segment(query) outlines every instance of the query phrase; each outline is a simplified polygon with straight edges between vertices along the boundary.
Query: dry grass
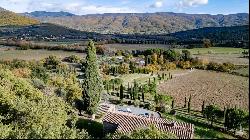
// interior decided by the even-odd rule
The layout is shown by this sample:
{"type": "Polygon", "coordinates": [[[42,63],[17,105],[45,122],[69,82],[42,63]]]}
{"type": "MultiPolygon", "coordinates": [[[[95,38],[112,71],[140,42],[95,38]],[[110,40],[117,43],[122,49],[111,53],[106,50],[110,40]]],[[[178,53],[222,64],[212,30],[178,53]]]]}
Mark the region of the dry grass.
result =
{"type": "Polygon", "coordinates": [[[63,58],[74,54],[77,55],[82,58],[85,58],[86,54],[82,53],[73,52],[61,51],[43,50],[18,50],[10,49],[12,50],[3,49],[3,47],[0,51],[0,60],[11,60],[15,59],[30,60],[39,60],[48,57],[50,55],[54,55],[58,57],[59,58],[63,58]]]}
{"type": "Polygon", "coordinates": [[[249,91],[248,87],[249,83],[249,79],[246,77],[244,77],[223,73],[212,72],[208,71],[196,70],[187,74],[176,77],[164,83],[159,85],[158,88],[159,92],[162,92],[170,95],[174,97],[177,106],[183,106],[185,97],[189,98],[190,95],[192,95],[192,99],[191,103],[192,109],[201,110],[201,106],[203,101],[205,101],[207,105],[213,103],[218,105],[222,108],[225,106],[229,106],[234,107],[235,105],[245,110],[249,110],[249,91]]]}

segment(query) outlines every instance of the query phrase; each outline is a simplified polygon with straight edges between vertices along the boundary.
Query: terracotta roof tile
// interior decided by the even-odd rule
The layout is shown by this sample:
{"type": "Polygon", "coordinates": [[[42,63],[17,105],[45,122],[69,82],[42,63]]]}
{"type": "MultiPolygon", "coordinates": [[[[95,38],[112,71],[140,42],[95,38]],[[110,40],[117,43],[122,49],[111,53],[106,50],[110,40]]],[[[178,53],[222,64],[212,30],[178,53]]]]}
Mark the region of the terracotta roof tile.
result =
{"type": "Polygon", "coordinates": [[[192,124],[181,122],[171,121],[161,118],[150,118],[134,115],[128,113],[118,112],[108,112],[104,118],[103,117],[103,121],[115,124],[119,125],[118,126],[116,130],[118,132],[125,134],[130,132],[136,129],[146,127],[150,125],[151,124],[155,125],[158,129],[166,132],[170,132],[175,134],[179,139],[190,139],[193,137],[194,129],[194,125],[192,124]]]}

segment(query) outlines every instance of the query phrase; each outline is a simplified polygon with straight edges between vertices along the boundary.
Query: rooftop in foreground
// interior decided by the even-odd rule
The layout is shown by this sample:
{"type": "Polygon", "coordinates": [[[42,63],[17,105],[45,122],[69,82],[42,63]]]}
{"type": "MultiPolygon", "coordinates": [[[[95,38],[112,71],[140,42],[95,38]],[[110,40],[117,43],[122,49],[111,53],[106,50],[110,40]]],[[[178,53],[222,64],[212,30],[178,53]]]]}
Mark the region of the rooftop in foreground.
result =
{"type": "Polygon", "coordinates": [[[191,139],[193,138],[194,130],[194,125],[189,123],[179,122],[173,121],[169,121],[165,119],[161,118],[149,117],[150,118],[134,115],[129,113],[119,112],[113,111],[115,112],[108,112],[103,119],[104,129],[104,131],[111,131],[126,134],[135,130],[139,128],[144,128],[153,125],[159,130],[167,132],[170,132],[174,134],[180,139],[191,139]]]}

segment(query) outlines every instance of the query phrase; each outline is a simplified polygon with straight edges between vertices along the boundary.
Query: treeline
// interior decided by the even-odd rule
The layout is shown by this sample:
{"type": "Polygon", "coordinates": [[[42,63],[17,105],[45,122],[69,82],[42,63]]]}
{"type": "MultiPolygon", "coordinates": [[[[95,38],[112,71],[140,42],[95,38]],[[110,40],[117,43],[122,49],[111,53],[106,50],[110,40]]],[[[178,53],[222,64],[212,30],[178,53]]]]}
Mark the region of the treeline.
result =
{"type": "MultiPolygon", "coordinates": [[[[206,70],[210,70],[224,72],[229,72],[235,69],[235,65],[229,62],[225,63],[208,62],[208,61],[196,58],[192,58],[191,53],[187,50],[183,50],[180,52],[175,50],[169,49],[166,50],[162,49],[148,49],[146,50],[141,50],[133,51],[132,53],[134,57],[138,57],[142,60],[144,60],[143,66],[139,66],[138,63],[131,61],[121,63],[117,66],[109,66],[108,64],[104,64],[102,65],[106,74],[117,73],[121,74],[132,73],[146,73],[155,72],[161,70],[167,70],[179,68],[186,69],[194,68],[206,70]]],[[[121,50],[119,50],[119,55],[125,56],[125,61],[129,54],[128,54],[121,50]]]]}
{"type": "MultiPolygon", "coordinates": [[[[202,117],[206,118],[210,123],[210,124],[212,127],[215,122],[220,123],[222,123],[226,131],[235,130],[245,128],[248,126],[249,122],[248,117],[249,119],[249,112],[246,111],[235,107],[224,107],[224,109],[220,109],[217,105],[212,104],[206,105],[204,100],[203,103],[201,107],[202,108],[201,112],[203,116],[202,117]]],[[[185,96],[184,104],[183,108],[187,109],[188,113],[192,112],[191,111],[191,106],[192,100],[191,96],[190,96],[187,103],[187,99],[185,96]]]]}
{"type": "MultiPolygon", "coordinates": [[[[8,39],[5,41],[0,41],[0,45],[10,46],[14,46],[18,47],[17,49],[23,50],[34,49],[38,49],[55,50],[72,51],[74,51],[82,53],[86,52],[87,45],[86,43],[82,43],[66,44],[59,45],[55,44],[43,43],[35,43],[31,41],[23,40],[12,39],[8,39]]],[[[101,55],[105,53],[106,49],[106,48],[101,45],[97,45],[96,49],[97,53],[97,54],[101,54],[101,55]]]]}

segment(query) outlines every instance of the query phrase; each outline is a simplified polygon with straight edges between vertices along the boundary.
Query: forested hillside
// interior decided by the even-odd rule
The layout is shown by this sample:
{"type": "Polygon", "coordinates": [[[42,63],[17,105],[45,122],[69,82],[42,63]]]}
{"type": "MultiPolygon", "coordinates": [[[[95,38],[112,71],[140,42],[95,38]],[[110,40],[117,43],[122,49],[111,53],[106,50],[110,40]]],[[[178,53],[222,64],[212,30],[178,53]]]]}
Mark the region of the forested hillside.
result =
{"type": "Polygon", "coordinates": [[[21,26],[30,25],[37,24],[40,22],[37,20],[33,19],[23,16],[17,14],[13,12],[8,11],[0,7],[0,26],[13,25],[17,25],[21,26]]]}
{"type": "Polygon", "coordinates": [[[198,29],[191,30],[179,32],[177,32],[169,35],[175,37],[181,40],[190,40],[195,38],[196,39],[200,39],[207,38],[215,41],[228,40],[249,40],[249,25],[246,25],[244,26],[223,27],[210,27],[198,29]]]}

